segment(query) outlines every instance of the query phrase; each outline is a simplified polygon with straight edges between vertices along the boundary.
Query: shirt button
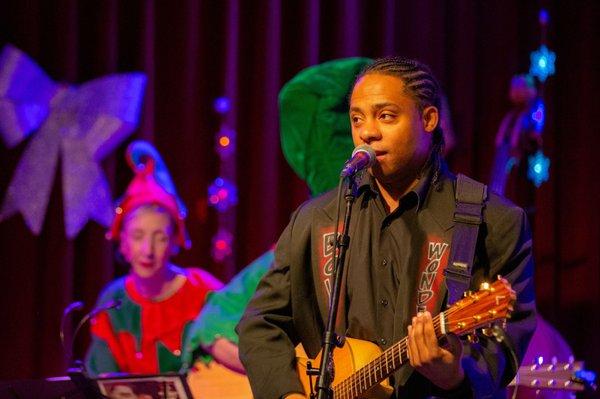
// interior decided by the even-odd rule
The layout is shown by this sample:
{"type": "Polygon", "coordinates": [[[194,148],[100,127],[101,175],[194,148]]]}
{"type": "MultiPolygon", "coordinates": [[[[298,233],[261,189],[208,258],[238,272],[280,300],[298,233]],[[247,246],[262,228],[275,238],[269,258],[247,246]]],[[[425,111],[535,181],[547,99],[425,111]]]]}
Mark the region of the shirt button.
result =
{"type": "Polygon", "coordinates": [[[383,346],[385,346],[387,344],[387,340],[385,338],[381,338],[380,340],[380,344],[383,346]]]}
{"type": "Polygon", "coordinates": [[[382,262],[382,266],[386,266],[388,262],[386,259],[383,259],[382,262]]]}
{"type": "Polygon", "coordinates": [[[382,306],[386,307],[388,304],[388,300],[386,299],[381,299],[380,303],[381,303],[382,306]]]}

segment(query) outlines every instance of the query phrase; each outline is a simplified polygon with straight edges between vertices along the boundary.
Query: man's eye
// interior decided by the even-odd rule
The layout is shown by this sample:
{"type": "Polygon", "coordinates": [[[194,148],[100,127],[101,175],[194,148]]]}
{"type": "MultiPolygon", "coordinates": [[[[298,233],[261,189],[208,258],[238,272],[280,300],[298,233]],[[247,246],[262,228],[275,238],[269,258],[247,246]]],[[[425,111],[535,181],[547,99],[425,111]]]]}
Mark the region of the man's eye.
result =
{"type": "Polygon", "coordinates": [[[395,115],[390,113],[384,113],[380,115],[380,119],[387,121],[390,121],[394,119],[395,117],[395,115]]]}
{"type": "Polygon", "coordinates": [[[351,119],[353,124],[357,124],[360,123],[361,119],[360,117],[356,116],[352,116],[351,119]]]}

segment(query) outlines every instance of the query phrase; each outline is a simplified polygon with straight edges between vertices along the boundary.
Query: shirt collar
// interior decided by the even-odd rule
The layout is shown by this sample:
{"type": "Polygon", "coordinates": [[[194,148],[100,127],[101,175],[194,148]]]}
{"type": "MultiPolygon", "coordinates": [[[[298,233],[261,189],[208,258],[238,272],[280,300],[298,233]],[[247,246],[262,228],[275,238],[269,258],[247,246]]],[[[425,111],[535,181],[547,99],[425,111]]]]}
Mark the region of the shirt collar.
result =
{"type": "MultiPolygon", "coordinates": [[[[405,194],[403,198],[409,195],[417,195],[417,205],[415,209],[417,211],[421,210],[427,198],[435,168],[435,162],[427,162],[429,163],[425,166],[417,183],[412,190],[405,194]]],[[[379,196],[379,191],[374,177],[369,172],[363,172],[357,179],[357,198],[366,192],[375,197],[379,196]]],[[[444,163],[441,161],[440,169],[444,168],[444,163]]]]}

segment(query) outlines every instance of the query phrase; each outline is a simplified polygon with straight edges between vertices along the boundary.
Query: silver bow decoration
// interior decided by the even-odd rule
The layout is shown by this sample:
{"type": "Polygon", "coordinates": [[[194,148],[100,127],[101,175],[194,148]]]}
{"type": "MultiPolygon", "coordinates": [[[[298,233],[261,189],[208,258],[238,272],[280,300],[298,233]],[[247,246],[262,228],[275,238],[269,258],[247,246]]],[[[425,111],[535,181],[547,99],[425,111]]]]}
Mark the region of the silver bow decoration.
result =
{"type": "Polygon", "coordinates": [[[74,238],[90,218],[104,226],[109,226],[113,216],[112,200],[106,179],[98,163],[116,148],[137,127],[146,79],[142,73],[132,73],[111,75],[90,81],[77,87],[58,84],[54,82],[25,54],[13,46],[7,45],[0,55],[0,135],[8,147],[12,148],[35,132],[20,160],[8,188],[0,214],[0,222],[20,211],[28,227],[37,236],[41,231],[47,208],[59,157],[62,162],[63,205],[66,235],[69,239],[74,238]]]}

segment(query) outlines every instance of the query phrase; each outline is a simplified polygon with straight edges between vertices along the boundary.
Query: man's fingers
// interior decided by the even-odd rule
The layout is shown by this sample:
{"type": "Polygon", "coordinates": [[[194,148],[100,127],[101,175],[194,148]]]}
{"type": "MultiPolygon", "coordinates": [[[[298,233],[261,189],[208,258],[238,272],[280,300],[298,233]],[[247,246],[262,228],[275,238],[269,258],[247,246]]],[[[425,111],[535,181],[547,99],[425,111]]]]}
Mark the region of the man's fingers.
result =
{"type": "Polygon", "coordinates": [[[420,313],[413,319],[412,327],[414,346],[415,350],[418,354],[419,363],[421,366],[427,364],[431,359],[432,352],[427,343],[425,337],[425,332],[426,318],[424,314],[420,313]]]}
{"type": "Polygon", "coordinates": [[[415,330],[414,323],[414,317],[413,320],[413,325],[408,325],[408,338],[409,358],[411,366],[416,368],[421,366],[421,363],[418,350],[416,346],[414,335],[415,330]]]}
{"type": "Polygon", "coordinates": [[[431,315],[428,311],[423,314],[423,322],[424,342],[428,349],[430,354],[434,355],[438,353],[439,349],[438,340],[435,333],[433,322],[431,315]]]}

